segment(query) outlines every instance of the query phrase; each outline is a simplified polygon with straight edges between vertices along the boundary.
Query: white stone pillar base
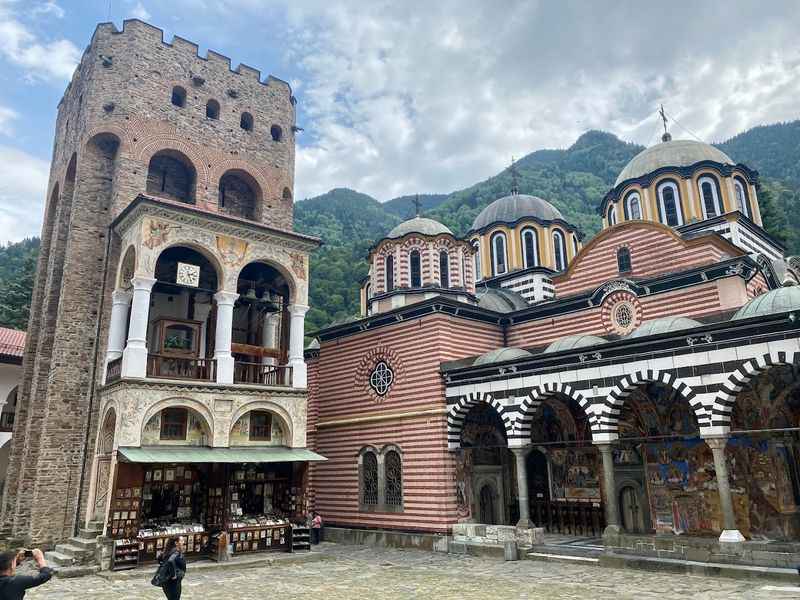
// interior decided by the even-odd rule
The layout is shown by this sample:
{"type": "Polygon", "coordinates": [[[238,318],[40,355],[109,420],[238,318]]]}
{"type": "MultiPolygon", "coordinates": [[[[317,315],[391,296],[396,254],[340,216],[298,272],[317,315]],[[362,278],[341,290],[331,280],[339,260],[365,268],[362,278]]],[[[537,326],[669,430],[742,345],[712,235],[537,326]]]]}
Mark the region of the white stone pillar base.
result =
{"type": "Polygon", "coordinates": [[[718,540],[722,543],[740,543],[746,541],[746,539],[739,530],[723,530],[718,540]]]}
{"type": "Polygon", "coordinates": [[[234,359],[230,352],[218,355],[215,355],[216,367],[216,382],[222,384],[232,384],[234,381],[234,359]]]}
{"type": "Polygon", "coordinates": [[[133,345],[130,341],[123,353],[121,369],[121,378],[146,378],[147,368],[148,351],[146,346],[133,345]]]}
{"type": "Polygon", "coordinates": [[[292,387],[296,388],[305,389],[307,388],[307,366],[304,360],[300,359],[301,360],[289,360],[288,366],[292,367],[292,387]]]}

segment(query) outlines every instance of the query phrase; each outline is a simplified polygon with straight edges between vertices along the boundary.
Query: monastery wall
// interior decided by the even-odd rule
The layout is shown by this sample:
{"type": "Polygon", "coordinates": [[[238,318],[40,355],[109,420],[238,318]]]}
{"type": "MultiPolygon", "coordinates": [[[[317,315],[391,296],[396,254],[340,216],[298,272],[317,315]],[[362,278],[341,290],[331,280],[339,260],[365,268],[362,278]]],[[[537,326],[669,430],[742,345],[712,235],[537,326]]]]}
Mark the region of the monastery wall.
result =
{"type": "Polygon", "coordinates": [[[502,345],[502,333],[494,326],[437,314],[322,344],[318,358],[312,360],[309,370],[309,446],[330,460],[312,465],[316,508],[328,523],[355,527],[364,526],[442,532],[457,519],[455,499],[455,461],[447,450],[446,405],[443,381],[439,373],[439,363],[488,351],[502,345]],[[401,512],[361,511],[359,505],[359,452],[368,445],[380,450],[388,445],[399,447],[403,462],[403,507],[401,512]],[[395,380],[388,394],[381,399],[369,386],[369,375],[379,360],[385,361],[393,371],[395,380]]]}

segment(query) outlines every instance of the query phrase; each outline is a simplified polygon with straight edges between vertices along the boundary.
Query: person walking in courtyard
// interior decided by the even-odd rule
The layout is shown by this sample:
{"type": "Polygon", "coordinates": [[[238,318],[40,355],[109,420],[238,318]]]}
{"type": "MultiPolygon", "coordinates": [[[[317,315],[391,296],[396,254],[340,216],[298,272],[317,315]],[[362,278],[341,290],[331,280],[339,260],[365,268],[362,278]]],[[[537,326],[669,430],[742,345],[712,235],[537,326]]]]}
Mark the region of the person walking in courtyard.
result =
{"type": "Polygon", "coordinates": [[[0,554],[0,600],[20,600],[24,598],[26,590],[39,586],[51,579],[53,572],[47,565],[41,550],[35,548],[31,554],[39,572],[35,575],[16,575],[16,566],[25,559],[25,550],[17,552],[11,551],[0,554]]]}
{"type": "Polygon", "coordinates": [[[312,511],[311,532],[311,540],[312,544],[316,545],[320,543],[321,539],[323,522],[322,523],[322,518],[316,511],[312,511]]]}
{"type": "Polygon", "coordinates": [[[186,563],[183,553],[183,540],[179,537],[170,537],[167,542],[163,552],[159,558],[159,567],[153,579],[153,584],[161,587],[167,599],[168,600],[180,600],[182,588],[182,581],[186,572],[186,563]]]}

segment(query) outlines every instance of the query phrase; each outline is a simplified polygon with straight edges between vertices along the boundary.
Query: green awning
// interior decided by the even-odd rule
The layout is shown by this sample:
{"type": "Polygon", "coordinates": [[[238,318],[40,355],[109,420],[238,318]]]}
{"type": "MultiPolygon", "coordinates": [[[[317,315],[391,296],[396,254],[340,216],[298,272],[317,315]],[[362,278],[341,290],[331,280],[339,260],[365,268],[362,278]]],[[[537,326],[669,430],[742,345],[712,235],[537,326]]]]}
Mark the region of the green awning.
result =
{"type": "Polygon", "coordinates": [[[271,447],[253,447],[217,448],[186,446],[151,446],[149,447],[119,447],[118,452],[120,460],[135,463],[264,463],[287,462],[307,462],[326,461],[326,458],[305,448],[271,447]]]}

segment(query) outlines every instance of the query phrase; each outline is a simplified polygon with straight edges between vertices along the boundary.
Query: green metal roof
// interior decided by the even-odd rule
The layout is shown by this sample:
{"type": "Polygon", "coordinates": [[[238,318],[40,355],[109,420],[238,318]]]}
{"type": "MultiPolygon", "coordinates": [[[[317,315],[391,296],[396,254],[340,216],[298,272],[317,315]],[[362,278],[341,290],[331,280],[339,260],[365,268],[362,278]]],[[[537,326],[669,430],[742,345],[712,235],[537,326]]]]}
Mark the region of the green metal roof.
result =
{"type": "Polygon", "coordinates": [[[122,461],[138,463],[262,463],[285,462],[309,462],[324,461],[328,459],[305,448],[271,447],[254,447],[214,448],[198,446],[151,446],[149,447],[119,447],[118,453],[122,461]]]}
{"type": "Polygon", "coordinates": [[[737,320],[790,311],[800,309],[800,287],[796,286],[788,286],[775,289],[755,297],[737,311],[732,318],[732,320],[737,320]]]}

